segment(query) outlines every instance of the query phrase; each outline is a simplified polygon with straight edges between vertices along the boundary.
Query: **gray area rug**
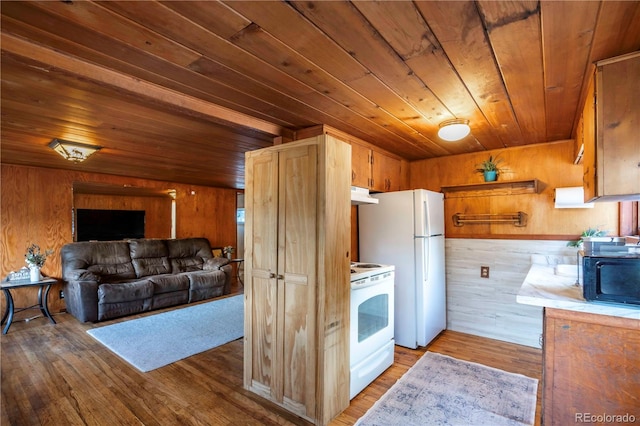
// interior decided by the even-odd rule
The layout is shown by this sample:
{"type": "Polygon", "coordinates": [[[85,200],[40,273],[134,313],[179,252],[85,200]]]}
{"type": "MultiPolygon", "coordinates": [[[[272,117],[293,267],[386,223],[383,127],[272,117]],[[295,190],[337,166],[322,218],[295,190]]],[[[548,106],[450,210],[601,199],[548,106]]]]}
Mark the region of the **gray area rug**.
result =
{"type": "Polygon", "coordinates": [[[360,426],[386,426],[397,425],[410,426],[454,425],[467,426],[534,425],[538,380],[478,364],[460,360],[433,352],[427,352],[410,370],[394,384],[356,424],[360,426]]]}
{"type": "Polygon", "coordinates": [[[240,338],[244,333],[244,295],[238,295],[192,306],[89,330],[87,332],[101,343],[142,372],[147,372],[240,338]]]}

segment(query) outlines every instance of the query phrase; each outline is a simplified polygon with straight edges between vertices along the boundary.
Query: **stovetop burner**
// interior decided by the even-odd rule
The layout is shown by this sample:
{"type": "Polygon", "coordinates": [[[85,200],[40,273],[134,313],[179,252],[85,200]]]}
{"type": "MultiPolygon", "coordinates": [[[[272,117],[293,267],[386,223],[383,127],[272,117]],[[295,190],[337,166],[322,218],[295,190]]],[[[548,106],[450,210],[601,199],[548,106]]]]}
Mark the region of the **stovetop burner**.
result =
{"type": "Polygon", "coordinates": [[[383,267],[383,265],[370,263],[357,263],[357,264],[353,266],[357,266],[359,268],[368,268],[366,269],[374,268],[378,268],[383,267]]]}
{"type": "Polygon", "coordinates": [[[394,266],[374,263],[358,262],[351,262],[351,282],[354,282],[391,271],[395,270],[394,266]]]}

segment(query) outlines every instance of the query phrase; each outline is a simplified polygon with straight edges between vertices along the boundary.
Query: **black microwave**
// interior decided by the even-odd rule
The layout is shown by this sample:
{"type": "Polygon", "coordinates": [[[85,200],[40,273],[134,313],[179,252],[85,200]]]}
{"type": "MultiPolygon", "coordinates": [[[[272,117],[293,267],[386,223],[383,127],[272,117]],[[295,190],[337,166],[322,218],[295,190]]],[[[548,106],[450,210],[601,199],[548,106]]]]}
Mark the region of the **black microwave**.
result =
{"type": "Polygon", "coordinates": [[[595,301],[626,304],[640,305],[640,254],[625,254],[610,255],[584,256],[583,261],[583,296],[588,301],[595,301]]]}

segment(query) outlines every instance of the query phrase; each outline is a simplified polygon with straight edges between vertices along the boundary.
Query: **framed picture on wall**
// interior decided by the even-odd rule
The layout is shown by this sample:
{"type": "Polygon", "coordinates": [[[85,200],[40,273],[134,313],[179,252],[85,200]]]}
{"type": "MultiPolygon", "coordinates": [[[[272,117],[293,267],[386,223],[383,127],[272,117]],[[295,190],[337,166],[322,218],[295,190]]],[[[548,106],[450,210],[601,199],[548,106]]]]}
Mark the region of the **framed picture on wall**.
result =
{"type": "Polygon", "coordinates": [[[217,248],[212,248],[212,251],[213,257],[223,257],[223,250],[220,246],[220,248],[216,247],[217,248]]]}

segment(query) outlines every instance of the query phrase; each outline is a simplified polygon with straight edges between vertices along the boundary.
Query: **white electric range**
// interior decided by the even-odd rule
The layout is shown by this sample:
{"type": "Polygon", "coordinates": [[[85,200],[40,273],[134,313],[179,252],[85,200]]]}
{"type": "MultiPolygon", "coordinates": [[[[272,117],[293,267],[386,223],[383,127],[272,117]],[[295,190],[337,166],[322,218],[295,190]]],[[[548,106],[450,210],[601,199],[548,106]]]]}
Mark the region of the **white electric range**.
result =
{"type": "Polygon", "coordinates": [[[374,263],[357,262],[351,264],[350,345],[350,399],[354,398],[363,389],[390,366],[394,360],[394,266],[374,263]]]}

